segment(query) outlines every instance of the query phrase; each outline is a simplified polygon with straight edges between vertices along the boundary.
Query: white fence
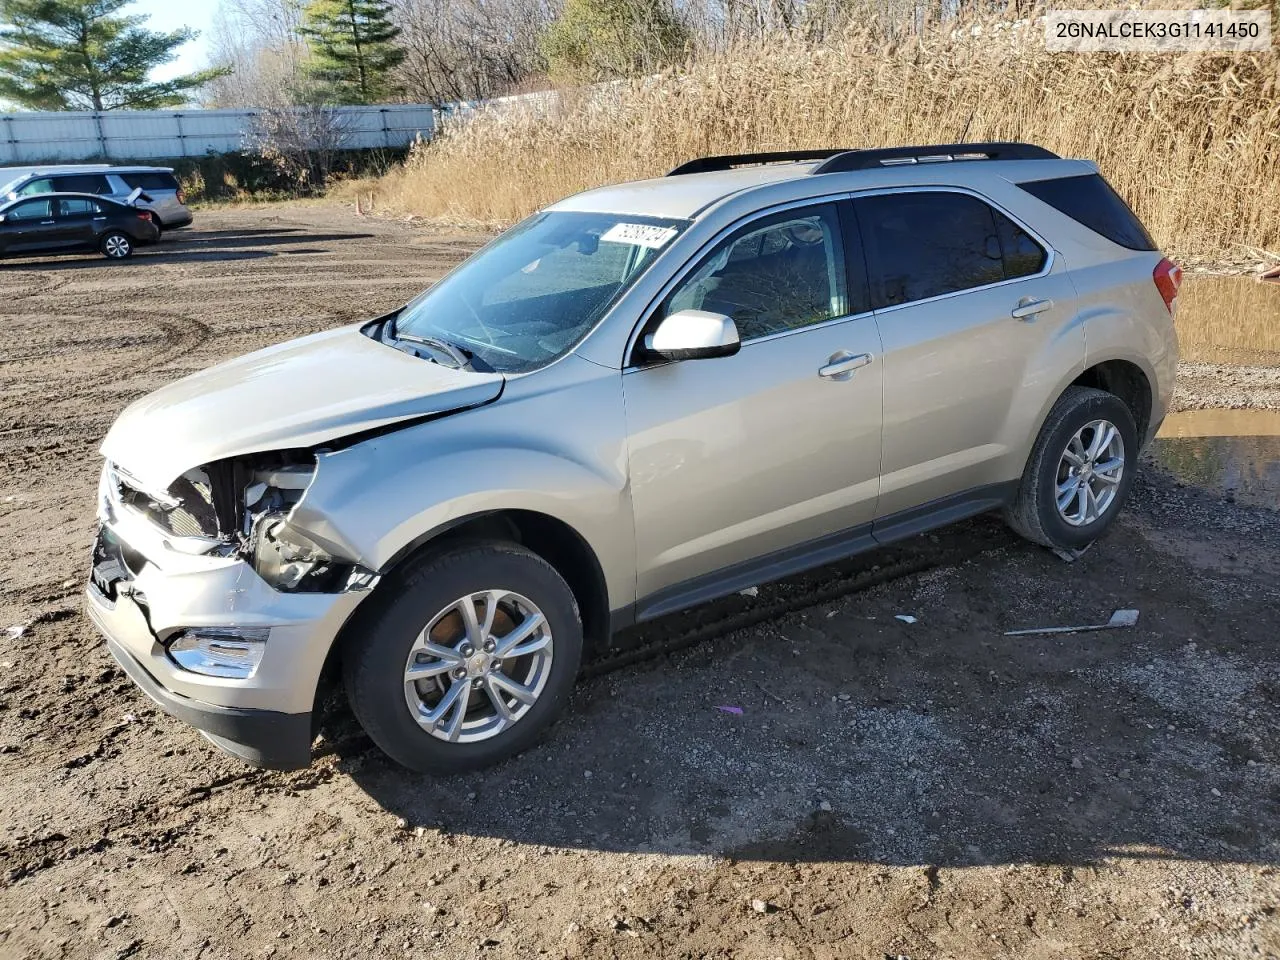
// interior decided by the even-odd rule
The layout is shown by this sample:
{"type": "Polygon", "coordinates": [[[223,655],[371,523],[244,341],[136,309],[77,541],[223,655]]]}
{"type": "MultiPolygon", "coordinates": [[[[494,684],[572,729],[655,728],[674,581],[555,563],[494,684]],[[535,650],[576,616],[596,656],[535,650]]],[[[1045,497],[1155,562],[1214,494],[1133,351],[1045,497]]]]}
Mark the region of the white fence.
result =
{"type": "MultiPolygon", "coordinates": [[[[198,157],[210,153],[227,153],[243,149],[256,112],[236,110],[186,110],[178,111],[26,112],[0,114],[0,167],[59,160],[76,161],[97,158],[131,160],[154,158],[198,157]]],[[[333,108],[342,115],[347,148],[405,147],[418,136],[429,139],[435,130],[435,112],[426,104],[333,108]]]]}

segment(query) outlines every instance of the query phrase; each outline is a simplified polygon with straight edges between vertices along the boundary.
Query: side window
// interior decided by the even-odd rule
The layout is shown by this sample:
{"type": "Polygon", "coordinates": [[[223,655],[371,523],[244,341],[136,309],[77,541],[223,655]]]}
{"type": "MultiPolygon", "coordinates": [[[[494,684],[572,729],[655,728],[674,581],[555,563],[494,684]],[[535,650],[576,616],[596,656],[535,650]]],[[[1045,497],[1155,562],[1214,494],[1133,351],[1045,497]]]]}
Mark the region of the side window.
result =
{"type": "Polygon", "coordinates": [[[39,221],[53,218],[53,203],[51,199],[39,199],[17,204],[6,212],[6,221],[39,221]]]}
{"type": "Polygon", "coordinates": [[[46,178],[31,181],[22,186],[16,193],[20,196],[31,196],[53,192],[54,188],[50,179],[46,178]]]}
{"type": "Polygon", "coordinates": [[[1156,245],[1139,220],[1125,202],[1099,174],[1093,174],[1020,183],[1019,187],[1071,218],[1119,245],[1135,250],[1152,251],[1156,249],[1156,245]]]}
{"type": "Polygon", "coordinates": [[[54,190],[58,192],[83,193],[103,195],[112,192],[106,176],[95,174],[56,176],[52,181],[54,190]]]}
{"type": "Polygon", "coordinates": [[[140,188],[146,191],[176,191],[179,187],[177,180],[172,174],[164,172],[133,172],[119,175],[131,190],[140,188]]]}
{"type": "Polygon", "coordinates": [[[91,200],[79,198],[61,198],[58,203],[59,216],[65,217],[89,216],[98,214],[100,210],[99,205],[91,200]]]}
{"type": "Polygon", "coordinates": [[[746,225],[715,248],[669,295],[660,313],[664,316],[686,309],[705,310],[733,317],[743,342],[851,314],[839,215],[833,203],[786,211],[746,225]]]}
{"type": "Polygon", "coordinates": [[[961,193],[924,191],[874,195],[855,199],[859,220],[867,246],[873,306],[877,308],[907,303],[1005,280],[1002,252],[992,208],[977,198],[961,193]]]}
{"type": "Polygon", "coordinates": [[[995,220],[1003,256],[1005,279],[1012,279],[1034,275],[1042,270],[1047,259],[1047,254],[1040,244],[1015,223],[998,211],[992,210],[995,220]]]}

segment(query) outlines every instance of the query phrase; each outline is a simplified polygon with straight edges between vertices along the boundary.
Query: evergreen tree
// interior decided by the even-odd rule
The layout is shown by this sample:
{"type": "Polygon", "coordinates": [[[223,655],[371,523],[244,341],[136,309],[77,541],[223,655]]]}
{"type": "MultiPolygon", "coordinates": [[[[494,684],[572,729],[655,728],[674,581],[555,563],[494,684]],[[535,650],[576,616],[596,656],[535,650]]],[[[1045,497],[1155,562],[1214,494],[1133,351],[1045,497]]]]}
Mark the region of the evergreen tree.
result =
{"type": "Polygon", "coordinates": [[[395,92],[390,73],[405,58],[405,51],[394,43],[401,30],[391,22],[391,5],[383,0],[310,0],[305,9],[301,33],[306,40],[311,53],[309,69],[322,86],[327,100],[344,104],[369,104],[384,100],[395,92]]]}
{"type": "Polygon", "coordinates": [[[118,14],[132,0],[0,0],[0,97],[26,108],[49,110],[89,109],[99,111],[118,109],[151,109],[182,105],[190,99],[189,95],[224,71],[206,70],[159,83],[149,80],[151,70],[175,59],[177,48],[199,35],[188,28],[169,33],[145,30],[146,16],[118,14]]]}

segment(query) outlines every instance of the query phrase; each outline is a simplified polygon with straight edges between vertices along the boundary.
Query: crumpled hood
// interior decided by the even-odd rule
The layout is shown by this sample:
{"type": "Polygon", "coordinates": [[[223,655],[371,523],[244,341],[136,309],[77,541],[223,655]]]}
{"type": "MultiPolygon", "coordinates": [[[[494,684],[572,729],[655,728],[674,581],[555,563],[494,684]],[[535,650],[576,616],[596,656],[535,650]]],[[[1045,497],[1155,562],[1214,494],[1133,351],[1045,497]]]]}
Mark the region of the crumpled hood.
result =
{"type": "Polygon", "coordinates": [[[504,384],[501,374],[460,371],[407,354],[364,336],[355,325],[296,339],[246,355],[179,380],[134,402],[120,415],[103,442],[100,452],[150,490],[164,490],[177,476],[194,467],[231,456],[289,448],[303,448],[397,422],[479,405],[498,397],[504,384]]]}

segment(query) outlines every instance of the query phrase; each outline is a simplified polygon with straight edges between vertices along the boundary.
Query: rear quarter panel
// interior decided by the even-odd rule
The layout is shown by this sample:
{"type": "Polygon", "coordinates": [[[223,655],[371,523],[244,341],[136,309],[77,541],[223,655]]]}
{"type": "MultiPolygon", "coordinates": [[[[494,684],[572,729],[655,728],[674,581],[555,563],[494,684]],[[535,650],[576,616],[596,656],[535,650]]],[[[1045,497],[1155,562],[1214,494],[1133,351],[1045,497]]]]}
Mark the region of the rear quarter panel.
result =
{"type": "MultiPolygon", "coordinates": [[[[1153,281],[1153,271],[1163,255],[1158,251],[1135,251],[1110,241],[1017,186],[1016,182],[1000,177],[1001,183],[992,185],[993,192],[1019,216],[1049,238],[1066,265],[1076,292],[1076,310],[1085,332],[1085,369],[1107,361],[1122,360],[1135,364],[1146,375],[1152,392],[1152,411],[1146,439],[1154,435],[1172,400],[1178,360],[1178,347],[1173,321],[1153,281]]],[[[1077,170],[1054,171],[1054,175],[1097,173],[1096,165],[1076,161],[1077,170]]],[[[1037,422],[1041,422],[1061,390],[1047,401],[1037,422]]],[[[1063,390],[1073,378],[1066,378],[1061,386],[1063,390]]]]}

